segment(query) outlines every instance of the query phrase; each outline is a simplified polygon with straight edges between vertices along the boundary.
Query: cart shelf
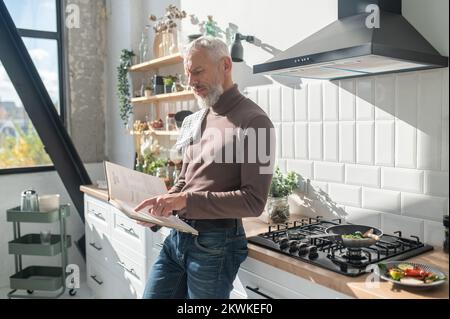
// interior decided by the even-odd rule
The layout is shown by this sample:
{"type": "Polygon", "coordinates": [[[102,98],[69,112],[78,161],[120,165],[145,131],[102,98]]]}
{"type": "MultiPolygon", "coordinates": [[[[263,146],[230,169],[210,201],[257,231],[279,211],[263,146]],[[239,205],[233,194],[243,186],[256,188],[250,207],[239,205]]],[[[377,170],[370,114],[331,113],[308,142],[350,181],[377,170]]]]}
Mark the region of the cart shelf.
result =
{"type": "MultiPolygon", "coordinates": [[[[60,220],[60,211],[58,210],[53,211],[49,212],[33,212],[21,211],[19,206],[14,208],[7,210],[7,222],[34,223],[52,223],[60,220]]],[[[62,217],[65,218],[70,215],[70,210],[68,205],[62,205],[61,208],[62,217]]]]}
{"type": "MultiPolygon", "coordinates": [[[[45,245],[41,243],[41,239],[39,234],[29,234],[9,242],[9,254],[21,255],[36,256],[53,256],[57,255],[61,253],[61,235],[51,235],[50,244],[45,245]]],[[[71,236],[67,235],[66,238],[66,249],[71,247],[71,236]]]]}
{"type": "Polygon", "coordinates": [[[10,285],[12,289],[34,290],[45,291],[55,291],[63,287],[63,273],[61,267],[30,266],[10,277],[10,285]]]}

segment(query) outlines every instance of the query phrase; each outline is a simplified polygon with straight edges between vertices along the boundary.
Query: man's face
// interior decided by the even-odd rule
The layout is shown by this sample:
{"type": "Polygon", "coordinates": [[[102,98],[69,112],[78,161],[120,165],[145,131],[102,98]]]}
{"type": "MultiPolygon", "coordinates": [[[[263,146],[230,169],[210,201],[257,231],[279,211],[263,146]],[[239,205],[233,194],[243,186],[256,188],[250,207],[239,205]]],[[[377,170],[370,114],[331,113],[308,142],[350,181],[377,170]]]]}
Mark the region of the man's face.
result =
{"type": "Polygon", "coordinates": [[[223,95],[223,86],[225,77],[222,65],[223,61],[221,59],[217,62],[213,60],[205,49],[200,49],[198,50],[194,50],[190,57],[185,62],[185,72],[189,80],[189,84],[193,89],[195,95],[201,106],[202,107],[209,107],[215,104],[222,93],[223,95]]]}

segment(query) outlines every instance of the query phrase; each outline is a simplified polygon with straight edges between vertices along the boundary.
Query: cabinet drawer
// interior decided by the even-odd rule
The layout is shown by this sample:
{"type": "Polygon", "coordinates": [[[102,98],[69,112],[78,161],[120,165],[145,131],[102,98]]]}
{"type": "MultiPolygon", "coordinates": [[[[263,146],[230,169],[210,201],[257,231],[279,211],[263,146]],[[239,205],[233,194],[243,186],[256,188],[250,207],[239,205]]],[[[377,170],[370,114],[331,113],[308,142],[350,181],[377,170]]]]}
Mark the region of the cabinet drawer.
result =
{"type": "Polygon", "coordinates": [[[248,299],[306,299],[307,297],[262,277],[248,271],[244,269],[240,269],[238,273],[238,277],[240,282],[243,286],[235,286],[235,289],[238,294],[244,295],[248,297],[248,299]]]}
{"type": "Polygon", "coordinates": [[[127,217],[122,213],[118,211],[114,208],[111,208],[113,212],[112,217],[113,220],[111,226],[112,237],[118,241],[122,244],[139,253],[140,254],[145,254],[146,244],[145,228],[139,225],[133,220],[127,217]]]}
{"type": "Polygon", "coordinates": [[[88,254],[92,256],[101,262],[101,264],[107,267],[110,265],[113,253],[112,243],[109,236],[98,230],[96,224],[86,224],[86,249],[88,254]]]}
{"type": "Polygon", "coordinates": [[[125,278],[122,277],[117,280],[116,285],[117,294],[118,294],[120,299],[142,299],[143,294],[145,286],[135,281],[130,281],[125,278]]]}
{"type": "Polygon", "coordinates": [[[157,231],[159,232],[153,233],[153,247],[159,249],[161,249],[164,242],[167,236],[168,237],[170,235],[171,229],[164,227],[157,231]]]}
{"type": "MultiPolygon", "coordinates": [[[[248,258],[241,264],[241,270],[243,270],[244,278],[247,273],[265,280],[267,280],[280,287],[305,298],[320,299],[346,299],[351,297],[331,289],[285,271],[262,262],[252,258],[248,258]]],[[[292,298],[288,296],[284,296],[281,298],[292,298]]],[[[242,285],[245,289],[246,286],[242,281],[242,285]]],[[[297,299],[301,297],[293,297],[297,299]]]]}
{"type": "Polygon", "coordinates": [[[114,275],[103,267],[91,256],[87,255],[87,282],[88,286],[93,292],[96,298],[103,299],[116,299],[120,297],[117,292],[114,288],[114,284],[116,280],[114,275]]]}
{"type": "Polygon", "coordinates": [[[129,281],[133,281],[137,282],[143,286],[146,282],[148,267],[147,261],[145,256],[141,255],[129,250],[128,247],[125,246],[113,239],[112,241],[114,250],[111,256],[110,266],[114,273],[118,274],[120,278],[124,278],[129,281]]]}
{"type": "Polygon", "coordinates": [[[111,216],[110,218],[109,204],[107,204],[87,196],[85,198],[85,210],[86,222],[89,224],[95,225],[97,229],[106,234],[109,234],[109,227],[111,216]]]}

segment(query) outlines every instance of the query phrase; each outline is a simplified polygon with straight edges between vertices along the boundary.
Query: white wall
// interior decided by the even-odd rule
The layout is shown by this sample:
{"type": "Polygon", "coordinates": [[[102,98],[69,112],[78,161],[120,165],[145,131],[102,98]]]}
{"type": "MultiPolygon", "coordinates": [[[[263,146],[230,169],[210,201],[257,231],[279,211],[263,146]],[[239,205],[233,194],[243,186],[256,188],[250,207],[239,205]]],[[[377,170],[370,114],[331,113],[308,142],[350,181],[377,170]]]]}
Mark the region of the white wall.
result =
{"type": "MultiPolygon", "coordinates": [[[[0,176],[0,192],[1,196],[0,207],[1,216],[0,221],[0,287],[9,287],[9,276],[14,275],[14,256],[8,254],[8,242],[13,239],[12,223],[6,223],[6,210],[20,205],[20,195],[23,190],[30,189],[35,189],[40,195],[49,194],[61,194],[61,203],[70,203],[71,207],[71,214],[67,221],[67,233],[72,236],[72,246],[69,250],[68,260],[70,264],[74,264],[79,265],[82,272],[85,272],[85,263],[78,250],[73,244],[73,240],[79,240],[84,233],[84,226],[57,173],[55,171],[41,173],[4,175],[0,176]]],[[[23,256],[23,267],[34,265],[60,265],[60,256],[47,258],[41,257],[31,257],[23,256]]],[[[103,166],[100,162],[99,164],[86,164],[85,166],[92,181],[104,180],[103,166]]],[[[38,233],[42,230],[47,228],[47,225],[31,224],[22,224],[22,234],[34,233],[38,233]]],[[[58,223],[53,223],[50,227],[53,233],[59,233],[58,223]]]]}

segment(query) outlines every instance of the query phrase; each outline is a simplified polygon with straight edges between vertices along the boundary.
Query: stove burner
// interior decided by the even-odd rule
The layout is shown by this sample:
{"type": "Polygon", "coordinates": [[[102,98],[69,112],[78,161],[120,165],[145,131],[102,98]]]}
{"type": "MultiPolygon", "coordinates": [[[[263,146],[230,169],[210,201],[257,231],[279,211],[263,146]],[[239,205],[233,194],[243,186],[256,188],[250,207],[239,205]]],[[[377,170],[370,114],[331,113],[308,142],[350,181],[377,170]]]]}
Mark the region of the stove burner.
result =
{"type": "Polygon", "coordinates": [[[339,244],[334,242],[328,238],[306,239],[307,236],[325,234],[328,227],[341,224],[342,220],[336,220],[328,221],[321,218],[310,219],[305,219],[292,223],[269,227],[269,232],[248,239],[249,242],[270,249],[299,260],[305,262],[325,268],[335,272],[349,276],[358,276],[366,273],[366,267],[371,264],[376,264],[382,261],[397,260],[404,260],[428,251],[432,250],[433,247],[423,244],[418,237],[403,238],[401,232],[397,232],[395,236],[386,234],[373,246],[356,249],[352,248],[346,248],[339,244]]]}

